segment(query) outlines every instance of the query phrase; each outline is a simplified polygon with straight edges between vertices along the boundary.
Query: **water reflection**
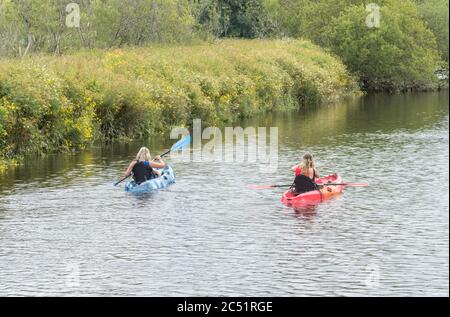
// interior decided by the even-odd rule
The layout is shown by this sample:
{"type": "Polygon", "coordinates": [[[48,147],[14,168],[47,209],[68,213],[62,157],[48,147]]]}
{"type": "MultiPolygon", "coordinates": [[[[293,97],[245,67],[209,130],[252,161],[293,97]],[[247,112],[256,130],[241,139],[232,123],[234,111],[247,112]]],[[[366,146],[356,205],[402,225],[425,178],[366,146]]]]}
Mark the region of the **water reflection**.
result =
{"type": "Polygon", "coordinates": [[[294,211],[294,216],[298,217],[302,219],[312,219],[317,213],[318,206],[319,204],[317,203],[315,204],[308,204],[301,206],[292,207],[291,210],[294,211]]]}
{"type": "Polygon", "coordinates": [[[81,153],[30,159],[0,178],[0,295],[76,295],[213,296],[392,295],[448,295],[449,136],[448,92],[394,96],[373,96],[338,105],[285,114],[271,114],[242,122],[242,126],[279,126],[279,168],[275,171],[266,170],[263,162],[237,164],[220,162],[176,163],[177,182],[172,188],[151,195],[135,196],[126,194],[122,188],[113,186],[142,144],[149,145],[154,154],[170,147],[171,141],[164,137],[143,141],[92,148],[81,153]],[[288,184],[294,178],[289,168],[307,151],[313,152],[321,175],[339,172],[346,181],[369,182],[370,188],[348,188],[341,197],[297,210],[283,206],[280,201],[283,189],[256,191],[249,189],[250,184],[288,184]],[[67,268],[79,264],[81,284],[75,288],[66,286],[67,268]],[[378,269],[380,282],[376,288],[365,282],[373,267],[378,269]],[[433,164],[424,164],[423,158],[431,155],[433,164]]]}
{"type": "MultiPolygon", "coordinates": [[[[339,142],[352,143],[357,139],[361,139],[359,146],[367,146],[378,148],[390,143],[386,138],[397,137],[391,132],[400,133],[409,133],[431,127],[441,121],[444,116],[448,114],[448,91],[443,91],[439,93],[425,94],[415,93],[393,96],[381,94],[350,100],[343,104],[312,108],[294,113],[280,113],[270,114],[248,120],[244,120],[239,124],[244,127],[275,126],[279,128],[279,144],[282,149],[296,149],[305,151],[310,147],[333,145],[334,136],[341,135],[339,142]],[[367,144],[367,136],[373,136],[372,140],[367,144]]],[[[152,149],[152,153],[159,153],[171,147],[172,141],[165,136],[159,136],[154,138],[124,143],[115,143],[105,146],[95,146],[88,150],[76,154],[50,155],[44,159],[34,158],[27,159],[25,164],[13,168],[0,176],[0,190],[11,187],[15,183],[37,181],[40,187],[53,184],[47,180],[57,178],[64,185],[68,185],[78,178],[88,178],[101,172],[107,178],[121,174],[140,147],[144,144],[152,149]]]]}

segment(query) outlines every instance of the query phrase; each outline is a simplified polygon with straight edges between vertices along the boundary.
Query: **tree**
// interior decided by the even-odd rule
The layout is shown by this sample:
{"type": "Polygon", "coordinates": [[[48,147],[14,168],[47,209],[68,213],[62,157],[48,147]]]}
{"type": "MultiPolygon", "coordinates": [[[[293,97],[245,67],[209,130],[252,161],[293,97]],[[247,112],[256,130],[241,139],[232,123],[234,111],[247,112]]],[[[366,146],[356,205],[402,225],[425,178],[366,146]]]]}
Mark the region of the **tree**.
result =
{"type": "Polygon", "coordinates": [[[203,0],[198,2],[194,1],[192,3],[197,18],[198,28],[201,30],[202,36],[207,38],[211,36],[215,38],[219,37],[225,32],[224,27],[221,22],[221,17],[219,13],[218,8],[217,0],[203,0]]]}
{"type": "Polygon", "coordinates": [[[286,31],[283,24],[283,20],[285,19],[284,8],[284,4],[283,0],[264,0],[263,4],[265,13],[266,14],[265,21],[265,30],[266,36],[279,37],[283,37],[287,35],[286,31]]]}
{"type": "Polygon", "coordinates": [[[218,35],[221,37],[232,37],[255,38],[267,35],[267,12],[264,5],[264,0],[213,0],[209,2],[203,2],[204,9],[198,21],[203,25],[210,25],[213,23],[215,31],[219,30],[218,35]]]}
{"type": "Polygon", "coordinates": [[[443,59],[448,63],[449,59],[449,0],[427,0],[425,1],[419,1],[418,6],[418,10],[419,14],[436,37],[439,50],[443,59]]]}
{"type": "Polygon", "coordinates": [[[355,5],[347,7],[338,17],[333,19],[324,33],[326,45],[335,53],[342,58],[351,71],[359,75],[363,87],[367,90],[391,90],[404,89],[421,86],[436,80],[434,72],[436,71],[439,59],[435,37],[419,17],[415,6],[411,1],[397,0],[387,0],[382,2],[381,11],[381,23],[380,28],[369,28],[366,24],[367,13],[364,5],[355,5]]]}
{"type": "Polygon", "coordinates": [[[310,39],[318,45],[324,45],[324,30],[329,23],[333,18],[337,17],[349,6],[366,2],[362,0],[322,0],[318,1],[312,0],[286,0],[282,2],[282,8],[280,20],[287,35],[295,38],[302,37],[310,39]]]}

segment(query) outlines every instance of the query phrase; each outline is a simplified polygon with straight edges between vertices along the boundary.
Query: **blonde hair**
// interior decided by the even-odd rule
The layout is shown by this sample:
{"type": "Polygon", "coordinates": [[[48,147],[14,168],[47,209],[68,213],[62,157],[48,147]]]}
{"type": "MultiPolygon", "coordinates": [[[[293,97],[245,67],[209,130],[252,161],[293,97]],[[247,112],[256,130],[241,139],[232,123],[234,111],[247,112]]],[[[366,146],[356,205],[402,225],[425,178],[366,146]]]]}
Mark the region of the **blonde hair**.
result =
{"type": "Polygon", "coordinates": [[[151,161],[151,155],[149,149],[145,147],[142,147],[139,151],[136,157],[136,160],[141,162],[150,161],[151,161]]]}
{"type": "Polygon", "coordinates": [[[302,170],[309,176],[309,173],[310,169],[314,169],[315,167],[313,156],[310,154],[308,153],[303,156],[303,160],[301,165],[300,165],[302,170]]]}

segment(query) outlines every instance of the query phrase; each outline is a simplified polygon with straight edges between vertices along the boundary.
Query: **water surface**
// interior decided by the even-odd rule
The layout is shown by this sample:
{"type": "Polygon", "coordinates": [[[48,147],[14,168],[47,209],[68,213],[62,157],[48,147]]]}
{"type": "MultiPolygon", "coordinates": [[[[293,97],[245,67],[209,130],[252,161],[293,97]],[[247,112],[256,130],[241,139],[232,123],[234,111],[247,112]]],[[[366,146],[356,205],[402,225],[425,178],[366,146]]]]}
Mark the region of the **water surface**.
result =
{"type": "MultiPolygon", "coordinates": [[[[264,162],[237,164],[220,162],[175,164],[178,184],[157,194],[135,197],[112,185],[143,143],[135,143],[98,147],[77,154],[28,159],[25,164],[0,177],[0,295],[48,295],[239,296],[350,296],[355,295],[420,296],[449,295],[449,130],[448,92],[391,96],[380,95],[297,113],[269,115],[242,122],[243,126],[277,126],[279,130],[279,166],[277,171],[265,170],[264,162]],[[296,210],[284,206],[279,202],[283,190],[254,191],[248,188],[249,184],[289,183],[293,179],[289,169],[306,150],[314,153],[321,174],[339,172],[346,181],[370,182],[370,188],[348,188],[341,197],[314,207],[296,210]]],[[[148,142],[154,153],[171,146],[166,137],[148,142]]]]}

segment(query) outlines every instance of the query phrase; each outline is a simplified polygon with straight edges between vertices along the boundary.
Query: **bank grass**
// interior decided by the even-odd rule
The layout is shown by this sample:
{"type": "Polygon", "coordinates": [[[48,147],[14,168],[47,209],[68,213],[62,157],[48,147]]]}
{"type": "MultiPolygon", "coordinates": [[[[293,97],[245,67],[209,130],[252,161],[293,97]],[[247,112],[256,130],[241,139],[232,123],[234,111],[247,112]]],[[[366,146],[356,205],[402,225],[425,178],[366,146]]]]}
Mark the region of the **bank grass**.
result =
{"type": "Polygon", "coordinates": [[[0,59],[0,158],[9,159],[31,154],[67,151],[84,147],[94,140],[114,140],[124,138],[144,138],[170,130],[173,126],[189,126],[194,118],[201,118],[206,125],[217,125],[269,111],[285,111],[322,103],[334,102],[357,91],[355,80],[339,60],[306,40],[227,40],[214,43],[204,43],[188,46],[166,46],[156,45],[143,48],[130,48],[105,51],[85,51],[63,56],[34,56],[24,59],[0,59]]]}

